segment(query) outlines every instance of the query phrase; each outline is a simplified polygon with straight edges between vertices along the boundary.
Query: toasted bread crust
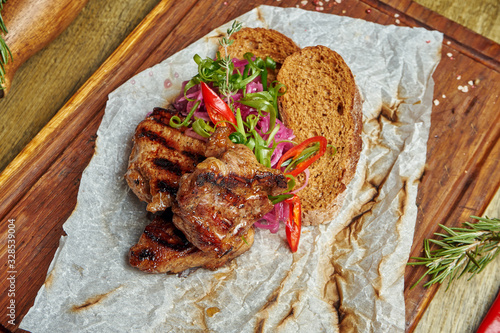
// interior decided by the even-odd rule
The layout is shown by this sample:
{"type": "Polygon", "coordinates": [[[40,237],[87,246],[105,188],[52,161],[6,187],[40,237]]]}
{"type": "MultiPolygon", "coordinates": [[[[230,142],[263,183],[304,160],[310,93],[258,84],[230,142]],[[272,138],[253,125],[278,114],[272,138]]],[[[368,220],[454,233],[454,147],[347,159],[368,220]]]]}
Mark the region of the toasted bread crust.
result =
{"type": "MultiPolygon", "coordinates": [[[[303,225],[317,225],[330,221],[337,215],[345,196],[345,189],[354,176],[362,147],[362,143],[360,134],[362,129],[362,101],[351,71],[340,55],[324,46],[307,47],[302,50],[288,37],[274,30],[261,28],[243,28],[232,36],[233,44],[227,48],[233,58],[243,59],[245,53],[250,52],[263,59],[269,56],[276,61],[279,71],[269,73],[271,81],[276,78],[287,86],[287,93],[279,98],[278,102],[282,119],[287,127],[293,130],[298,143],[312,136],[322,135],[326,137],[329,144],[334,145],[338,151],[332,158],[330,148],[322,158],[309,167],[311,175],[308,186],[298,193],[302,199],[303,225]]],[[[303,183],[305,178],[302,174],[298,180],[298,184],[303,183]]],[[[224,48],[218,49],[224,56],[224,48]]]]}
{"type": "MultiPolygon", "coordinates": [[[[275,30],[262,28],[244,28],[230,37],[235,41],[228,47],[228,52],[232,58],[243,59],[245,53],[250,52],[255,56],[264,59],[267,57],[271,57],[276,63],[276,69],[268,71],[268,82],[273,82],[276,78],[278,72],[286,58],[288,56],[300,50],[300,49],[290,38],[275,30]]],[[[221,55],[225,55],[224,49],[220,46],[219,50],[221,55]]]]}
{"type": "MultiPolygon", "coordinates": [[[[285,61],[286,57],[300,50],[300,49],[290,38],[275,30],[262,28],[243,28],[231,36],[234,41],[228,48],[228,52],[233,58],[242,59],[245,53],[250,52],[256,56],[264,59],[269,56],[280,65],[285,61]]],[[[221,46],[219,49],[222,55],[225,55],[224,50],[221,46]]]]}
{"type": "MultiPolygon", "coordinates": [[[[362,147],[361,135],[362,125],[362,102],[352,72],[339,54],[324,46],[305,47],[287,58],[278,74],[278,80],[287,86],[287,93],[279,98],[280,114],[285,125],[294,131],[298,143],[312,136],[322,135],[326,137],[328,142],[337,148],[337,152],[332,158],[332,150],[328,149],[326,154],[309,167],[310,175],[308,186],[299,192],[301,199],[304,225],[316,225],[330,221],[337,215],[345,196],[344,191],[354,176],[362,147]]],[[[304,181],[304,176],[300,176],[299,183],[304,181]]]]}

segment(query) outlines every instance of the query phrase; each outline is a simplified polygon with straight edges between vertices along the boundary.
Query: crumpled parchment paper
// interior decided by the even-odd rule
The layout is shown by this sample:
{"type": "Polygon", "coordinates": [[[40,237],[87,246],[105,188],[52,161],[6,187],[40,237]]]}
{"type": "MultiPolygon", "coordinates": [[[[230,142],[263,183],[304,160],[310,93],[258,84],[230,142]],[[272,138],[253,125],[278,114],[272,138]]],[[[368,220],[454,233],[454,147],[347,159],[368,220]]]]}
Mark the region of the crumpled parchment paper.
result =
{"type": "Polygon", "coordinates": [[[348,188],[345,203],[338,217],[328,224],[303,229],[299,252],[290,254],[283,231],[274,234],[258,229],[252,249],[218,271],[197,270],[186,277],[146,274],[128,265],[127,251],[137,241],[148,222],[145,207],[128,189],[124,179],[135,126],[156,106],[163,106],[180,92],[181,82],[197,73],[192,55],[213,56],[217,47],[217,36],[229,27],[229,23],[157,65],[137,75],[111,94],[98,133],[96,153],[82,177],[76,210],[63,226],[67,236],[62,237],[45,282],[38,294],[34,305],[21,323],[21,328],[34,332],[243,332],[253,331],[276,332],[330,332],[345,331],[374,332],[403,332],[405,327],[404,284],[403,275],[412,242],[417,210],[415,205],[418,183],[424,168],[434,85],[431,76],[440,59],[442,33],[418,28],[378,25],[361,20],[292,8],[261,6],[240,17],[245,26],[273,28],[290,37],[301,47],[323,44],[338,52],[351,68],[364,99],[363,148],[356,175],[348,188]]]}

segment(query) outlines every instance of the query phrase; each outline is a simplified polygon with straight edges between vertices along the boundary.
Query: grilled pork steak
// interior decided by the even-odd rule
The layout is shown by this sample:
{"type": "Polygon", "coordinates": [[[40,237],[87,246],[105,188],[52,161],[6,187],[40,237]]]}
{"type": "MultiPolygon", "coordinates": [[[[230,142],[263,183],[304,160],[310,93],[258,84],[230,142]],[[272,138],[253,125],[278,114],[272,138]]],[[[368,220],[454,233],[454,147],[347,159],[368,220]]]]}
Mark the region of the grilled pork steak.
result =
{"type": "Polygon", "coordinates": [[[169,126],[170,117],[179,114],[173,109],[164,109],[156,108],[151,115],[138,125],[134,138],[134,146],[130,157],[126,180],[136,195],[142,200],[148,202],[147,210],[154,212],[162,212],[147,226],[138,243],[130,249],[130,264],[144,271],[154,273],[179,273],[189,268],[198,267],[216,269],[250,248],[253,242],[253,223],[271,210],[273,206],[267,195],[277,195],[287,189],[287,181],[281,171],[264,167],[256,159],[252,151],[243,145],[233,144],[229,139],[230,129],[221,127],[216,130],[207,144],[199,140],[186,136],[181,129],[175,129],[169,126]],[[174,213],[173,217],[164,212],[171,205],[174,213]]]}
{"type": "Polygon", "coordinates": [[[287,180],[281,171],[265,167],[257,161],[252,151],[244,145],[232,143],[228,137],[230,128],[219,127],[209,140],[205,155],[209,158],[198,164],[193,173],[188,173],[182,176],[176,202],[172,207],[174,214],[173,222],[185,235],[190,242],[204,252],[216,252],[220,257],[235,249],[234,239],[248,232],[254,222],[271,210],[273,206],[267,195],[277,195],[287,189],[287,180]]]}
{"type": "Polygon", "coordinates": [[[216,252],[202,252],[190,243],[186,238],[183,233],[176,228],[172,222],[172,214],[167,212],[156,216],[152,222],[146,227],[137,244],[130,249],[129,254],[129,261],[132,266],[149,273],[179,273],[190,268],[200,267],[215,270],[246,251],[252,246],[254,238],[254,232],[253,228],[249,229],[247,233],[242,237],[233,237],[233,250],[220,258],[216,252]]]}
{"type": "Polygon", "coordinates": [[[206,147],[205,142],[188,136],[184,134],[185,127],[176,129],[169,126],[170,118],[175,115],[183,118],[176,109],[171,106],[167,109],[155,108],[151,115],[138,125],[133,139],[134,145],[129,160],[128,170],[125,177],[129,186],[139,199],[148,203],[147,210],[154,213],[170,207],[179,187],[179,179],[184,173],[194,171],[196,165],[205,159],[204,155],[206,147]]]}

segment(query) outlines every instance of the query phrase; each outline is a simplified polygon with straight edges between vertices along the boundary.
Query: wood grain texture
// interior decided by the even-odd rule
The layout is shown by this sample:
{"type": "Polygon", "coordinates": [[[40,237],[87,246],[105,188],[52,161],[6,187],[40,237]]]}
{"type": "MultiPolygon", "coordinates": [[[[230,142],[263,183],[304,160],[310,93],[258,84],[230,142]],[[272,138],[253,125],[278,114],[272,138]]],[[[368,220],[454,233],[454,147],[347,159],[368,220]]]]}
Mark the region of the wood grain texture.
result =
{"type": "MultiPolygon", "coordinates": [[[[8,98],[0,99],[0,141],[3,145],[0,149],[0,172],[7,166],[49,121],[64,104],[92,74],[152,8],[157,4],[160,0],[144,0],[139,2],[130,0],[117,1],[89,0],[86,6],[73,23],[57,39],[28,61],[17,72],[8,98]]],[[[457,22],[498,42],[500,38],[499,10],[500,4],[497,0],[469,0],[465,1],[443,0],[417,0],[417,2],[445,16],[451,20],[457,22]],[[481,11],[479,16],[477,11],[479,7],[481,11]]],[[[352,6],[353,1],[344,0],[342,6],[347,7],[352,6]]],[[[394,23],[395,19],[387,20],[387,24],[394,23]]],[[[310,0],[308,4],[309,8],[313,8],[310,0]]]]}
{"type": "Polygon", "coordinates": [[[90,0],[70,26],[56,39],[48,46],[27,61],[17,72],[8,96],[0,100],[0,170],[4,169],[54,116],[61,108],[111,54],[144,17],[152,10],[159,0],[150,0],[140,1],[126,0],[120,1],[90,0]]]}
{"type": "MultiPolygon", "coordinates": [[[[491,71],[487,66],[472,66],[473,60],[466,56],[456,53],[452,46],[446,45],[443,49],[444,56],[434,76],[436,81],[435,98],[441,103],[433,108],[430,137],[428,144],[428,163],[420,186],[417,201],[419,212],[411,256],[420,256],[424,239],[432,237],[439,229],[437,222],[452,226],[458,226],[472,215],[481,215],[500,185],[500,171],[498,167],[498,159],[500,155],[500,113],[494,111],[487,116],[480,116],[482,105],[495,105],[500,103],[499,95],[488,93],[490,87],[495,91],[500,91],[500,73],[491,71]],[[458,90],[458,86],[468,85],[467,93],[458,90]],[[477,82],[473,88],[467,81],[477,82]],[[488,80],[480,80],[486,75],[490,76],[488,80]],[[470,140],[460,140],[464,136],[468,136],[470,140]],[[447,53],[455,54],[448,58],[447,53]],[[431,158],[437,154],[440,158],[431,158]]],[[[424,267],[413,267],[407,269],[405,276],[405,288],[408,329],[412,329],[422,313],[421,308],[426,307],[437,287],[426,289],[420,286],[412,290],[409,289],[425,271],[424,267]]]]}
{"type": "Polygon", "coordinates": [[[64,31],[75,18],[86,4],[88,0],[74,0],[46,1],[38,0],[34,1],[26,0],[10,0],[2,12],[3,21],[8,29],[8,33],[5,37],[5,43],[7,44],[12,55],[12,59],[8,61],[5,67],[5,82],[3,86],[4,89],[0,90],[0,98],[4,97],[8,92],[10,88],[12,80],[18,68],[27,60],[57,37],[60,33],[64,31]]]}
{"type": "MultiPolygon", "coordinates": [[[[0,176],[0,218],[2,229],[0,235],[0,254],[5,257],[5,230],[8,219],[15,219],[19,238],[19,283],[24,292],[19,298],[18,321],[32,303],[37,290],[43,283],[47,269],[62,233],[61,226],[74,207],[81,173],[92,156],[95,134],[101,118],[108,93],[138,71],[153,65],[198,39],[211,30],[262,3],[284,6],[301,5],[300,1],[281,2],[277,1],[185,1],[181,3],[163,0],[84,85],[86,74],[78,77],[81,82],[71,87],[73,95],[50,122],[23,152],[0,176]]],[[[498,45],[485,40],[410,1],[386,1],[389,5],[373,0],[344,1],[340,4],[324,7],[331,13],[356,17],[384,24],[394,24],[396,13],[401,25],[439,27],[446,32],[442,61],[436,72],[435,98],[441,102],[434,108],[428,154],[428,168],[421,180],[418,202],[420,208],[413,252],[419,254],[422,239],[437,231],[436,223],[456,225],[472,213],[480,215],[497,191],[500,179],[496,166],[499,159],[498,129],[493,126],[499,119],[492,106],[498,105],[499,78],[498,69],[498,45]],[[469,86],[470,91],[465,94],[457,89],[459,85],[469,86]],[[473,47],[469,46],[468,39],[475,43],[473,47]],[[468,81],[473,81],[475,88],[469,85],[468,81]]],[[[436,290],[417,290],[411,294],[407,291],[408,331],[412,330],[436,290]]],[[[84,69],[74,53],[70,60],[64,60],[69,72],[73,62],[84,69]]],[[[104,15],[102,24],[108,26],[119,22],[104,15]]],[[[420,271],[407,268],[409,281],[417,276],[420,271]]],[[[19,127],[27,115],[19,114],[15,125],[19,127]]],[[[6,286],[4,265],[0,277],[2,288],[6,286]]],[[[95,7],[97,16],[111,2],[101,2],[104,8],[95,7]]],[[[95,3],[100,0],[90,0],[82,15],[95,3]]],[[[303,8],[314,10],[315,6],[309,1],[303,8]]],[[[96,40],[77,50],[83,53],[96,40]]],[[[0,299],[0,308],[5,309],[6,297],[0,299]]],[[[48,94],[46,104],[56,103],[48,94]]],[[[64,87],[65,79],[60,79],[59,84],[64,87]]],[[[26,78],[26,82],[33,80],[32,76],[26,78]]],[[[1,323],[6,324],[4,315],[1,323]]]]}
{"type": "MultiPolygon", "coordinates": [[[[489,308],[493,302],[496,294],[500,291],[500,256],[485,268],[483,272],[469,280],[465,276],[452,284],[447,291],[444,285],[438,290],[415,330],[414,333],[443,332],[453,332],[460,333],[475,332],[489,308]]],[[[495,217],[500,217],[500,192],[499,191],[484,213],[485,216],[495,217]]]]}
{"type": "Polygon", "coordinates": [[[459,1],[437,0],[415,0],[415,2],[460,24],[500,44],[500,2],[497,0],[465,0],[459,1]]]}
{"type": "MultiPolygon", "coordinates": [[[[81,173],[88,163],[93,153],[93,141],[103,113],[108,94],[121,83],[134,74],[134,70],[146,59],[154,47],[162,41],[191,8],[186,0],[183,6],[172,7],[173,1],[162,1],[127,39],[127,46],[114,52],[100,68],[65,105],[43,130],[33,140],[21,156],[12,163],[0,176],[2,199],[0,203],[0,217],[2,228],[0,253],[2,258],[6,258],[6,228],[9,220],[15,220],[16,230],[16,252],[17,290],[21,291],[16,299],[17,309],[16,325],[7,325],[2,318],[2,324],[11,330],[15,328],[34,301],[33,296],[45,280],[45,274],[32,274],[34,266],[39,271],[46,271],[62,234],[62,225],[74,208],[81,173]],[[161,23],[162,31],[153,33],[161,23]],[[174,14],[177,20],[169,19],[170,14],[174,14]],[[149,36],[147,40],[138,37],[149,36]],[[50,190],[46,187],[52,183],[50,190]]],[[[2,288],[6,290],[7,260],[2,261],[2,288]]],[[[0,302],[5,310],[7,305],[7,297],[2,297],[0,302]]]]}

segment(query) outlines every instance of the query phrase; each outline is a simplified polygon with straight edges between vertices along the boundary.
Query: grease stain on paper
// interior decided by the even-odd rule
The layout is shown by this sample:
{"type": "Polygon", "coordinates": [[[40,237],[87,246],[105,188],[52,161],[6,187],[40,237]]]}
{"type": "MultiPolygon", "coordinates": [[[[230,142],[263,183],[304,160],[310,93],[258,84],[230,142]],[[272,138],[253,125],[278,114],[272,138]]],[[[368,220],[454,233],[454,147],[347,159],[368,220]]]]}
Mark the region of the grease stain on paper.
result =
{"type": "Polygon", "coordinates": [[[111,294],[123,286],[120,286],[106,293],[101,294],[88,298],[86,301],[79,305],[74,305],[70,308],[71,312],[79,312],[88,309],[93,306],[98,304],[106,298],[111,294]]]}

